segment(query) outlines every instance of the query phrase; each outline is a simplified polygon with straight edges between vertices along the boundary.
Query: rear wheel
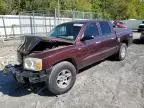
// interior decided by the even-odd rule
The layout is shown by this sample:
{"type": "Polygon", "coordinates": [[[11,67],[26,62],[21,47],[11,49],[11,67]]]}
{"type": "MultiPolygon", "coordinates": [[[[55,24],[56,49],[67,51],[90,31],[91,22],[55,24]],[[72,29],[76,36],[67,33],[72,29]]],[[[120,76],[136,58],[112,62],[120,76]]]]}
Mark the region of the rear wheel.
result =
{"type": "Polygon", "coordinates": [[[76,78],[76,69],[72,63],[66,61],[62,61],[64,62],[61,62],[57,64],[53,67],[48,79],[47,84],[48,88],[52,93],[57,95],[62,94],[70,90],[73,86],[75,82],[76,78]]]}
{"type": "Polygon", "coordinates": [[[127,54],[127,45],[124,43],[123,42],[120,46],[119,52],[118,52],[117,56],[118,60],[124,60],[127,54]]]}

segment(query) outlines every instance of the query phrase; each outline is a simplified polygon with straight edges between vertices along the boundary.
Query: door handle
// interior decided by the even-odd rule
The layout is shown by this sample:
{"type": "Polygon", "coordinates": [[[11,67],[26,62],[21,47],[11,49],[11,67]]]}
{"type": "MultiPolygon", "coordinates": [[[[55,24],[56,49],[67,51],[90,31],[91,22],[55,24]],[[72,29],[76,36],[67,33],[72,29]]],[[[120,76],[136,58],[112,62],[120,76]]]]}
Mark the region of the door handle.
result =
{"type": "Polygon", "coordinates": [[[97,44],[102,43],[100,42],[102,41],[98,41],[98,42],[95,43],[97,44]]]}

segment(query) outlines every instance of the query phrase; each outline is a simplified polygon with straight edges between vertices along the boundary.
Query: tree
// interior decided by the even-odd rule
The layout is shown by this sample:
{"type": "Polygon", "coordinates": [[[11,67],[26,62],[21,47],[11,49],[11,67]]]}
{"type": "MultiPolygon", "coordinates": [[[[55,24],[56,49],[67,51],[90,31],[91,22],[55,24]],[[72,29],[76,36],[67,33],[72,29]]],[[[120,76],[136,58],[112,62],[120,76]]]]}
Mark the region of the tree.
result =
{"type": "Polygon", "coordinates": [[[138,16],[139,12],[138,13],[139,9],[140,1],[138,0],[131,0],[127,6],[127,13],[126,11],[127,18],[139,18],[139,14],[138,16]]]}
{"type": "MultiPolygon", "coordinates": [[[[144,17],[144,0],[59,0],[60,4],[60,10],[70,10],[85,11],[85,12],[89,11],[103,14],[104,18],[109,19],[118,19],[116,18],[125,19],[132,18],[143,19],[144,17]]],[[[58,0],[0,0],[0,14],[16,14],[20,12],[27,11],[33,11],[48,10],[45,12],[49,12],[49,10],[55,10],[53,9],[58,8],[57,6],[58,4],[58,0]]]]}
{"type": "Polygon", "coordinates": [[[125,14],[127,5],[127,1],[125,0],[105,0],[105,8],[104,6],[105,10],[104,8],[105,12],[105,18],[118,19],[116,18],[124,19],[126,17],[125,14]]]}
{"type": "Polygon", "coordinates": [[[101,0],[91,0],[92,7],[92,11],[95,12],[101,12],[101,8],[102,4],[101,6],[102,2],[101,0]]]}
{"type": "Polygon", "coordinates": [[[144,19],[144,0],[140,2],[139,8],[139,12],[140,16],[139,14],[140,18],[140,19],[144,19]]]}
{"type": "Polygon", "coordinates": [[[3,14],[4,6],[4,4],[2,0],[0,0],[0,13],[3,14]]]}
{"type": "Polygon", "coordinates": [[[2,0],[0,0],[0,14],[6,14],[4,13],[8,10],[6,10],[6,5],[4,1],[2,0]]]}

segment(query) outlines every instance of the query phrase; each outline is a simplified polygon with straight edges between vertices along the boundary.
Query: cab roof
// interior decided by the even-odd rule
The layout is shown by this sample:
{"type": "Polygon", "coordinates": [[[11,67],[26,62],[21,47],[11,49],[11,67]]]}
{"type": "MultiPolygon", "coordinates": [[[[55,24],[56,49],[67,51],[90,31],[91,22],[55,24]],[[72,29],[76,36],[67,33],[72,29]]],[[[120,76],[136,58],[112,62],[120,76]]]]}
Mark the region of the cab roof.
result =
{"type": "MultiPolygon", "coordinates": [[[[91,22],[108,22],[110,21],[102,20],[74,20],[76,21],[64,22],[67,23],[76,23],[85,24],[91,22]]],[[[63,24],[64,24],[64,23],[63,22],[63,24]]]]}

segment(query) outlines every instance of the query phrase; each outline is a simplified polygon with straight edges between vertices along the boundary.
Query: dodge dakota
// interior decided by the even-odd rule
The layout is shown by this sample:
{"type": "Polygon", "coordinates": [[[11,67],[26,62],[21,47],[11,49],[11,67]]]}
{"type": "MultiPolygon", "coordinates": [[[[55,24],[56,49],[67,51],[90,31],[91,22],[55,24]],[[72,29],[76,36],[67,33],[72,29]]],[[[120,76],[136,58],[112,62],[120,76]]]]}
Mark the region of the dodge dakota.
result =
{"type": "Polygon", "coordinates": [[[132,31],[126,28],[114,28],[110,22],[106,21],[95,21],[76,21],[64,23],[57,26],[46,36],[25,36],[23,42],[19,47],[17,51],[18,53],[18,57],[19,65],[15,66],[15,71],[13,71],[14,76],[19,83],[28,83],[33,84],[41,82],[45,83],[49,91],[57,95],[62,94],[70,90],[73,86],[75,82],[77,73],[79,72],[79,70],[87,66],[102,60],[108,57],[112,56],[119,60],[124,60],[127,54],[127,48],[132,42],[132,31]]]}

